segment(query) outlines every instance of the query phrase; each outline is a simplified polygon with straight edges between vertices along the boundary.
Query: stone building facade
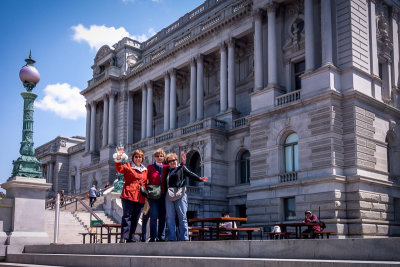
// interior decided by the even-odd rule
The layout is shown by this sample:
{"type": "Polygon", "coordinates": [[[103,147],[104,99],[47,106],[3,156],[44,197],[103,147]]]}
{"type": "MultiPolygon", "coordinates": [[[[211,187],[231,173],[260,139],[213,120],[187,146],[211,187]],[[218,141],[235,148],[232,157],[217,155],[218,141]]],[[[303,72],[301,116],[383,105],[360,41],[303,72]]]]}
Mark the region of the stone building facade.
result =
{"type": "MultiPolygon", "coordinates": [[[[400,235],[400,151],[399,2],[391,0],[208,0],[143,43],[125,38],[114,45],[100,48],[94,60],[92,78],[82,93],[87,100],[86,141],[68,149],[69,164],[67,169],[79,175],[79,184],[75,177],[76,191],[87,191],[93,182],[103,184],[114,179],[115,173],[112,157],[117,144],[124,144],[129,153],[142,148],[148,163],[152,163],[152,154],[159,146],[170,152],[187,151],[188,165],[197,172],[209,178],[209,183],[189,186],[189,217],[202,216],[218,216],[225,210],[236,216],[247,216],[249,225],[263,225],[292,220],[302,220],[305,210],[312,209],[340,237],[400,235]]],[[[66,180],[74,176],[70,173],[66,180]]]]}

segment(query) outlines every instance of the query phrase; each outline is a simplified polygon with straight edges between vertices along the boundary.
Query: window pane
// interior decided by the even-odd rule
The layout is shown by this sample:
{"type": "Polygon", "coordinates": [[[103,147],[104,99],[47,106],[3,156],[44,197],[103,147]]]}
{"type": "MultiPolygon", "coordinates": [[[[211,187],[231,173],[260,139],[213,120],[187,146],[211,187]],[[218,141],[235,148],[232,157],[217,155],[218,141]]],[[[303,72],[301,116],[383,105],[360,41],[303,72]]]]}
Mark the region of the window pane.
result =
{"type": "Polygon", "coordinates": [[[292,150],[292,146],[288,146],[286,147],[285,148],[285,171],[288,172],[292,172],[293,170],[293,163],[292,158],[293,160],[292,150]]]}
{"type": "Polygon", "coordinates": [[[294,150],[294,156],[293,154],[294,160],[294,171],[298,171],[298,145],[296,144],[293,146],[294,150]]]}
{"type": "Polygon", "coordinates": [[[287,221],[296,220],[296,213],[295,198],[293,197],[289,198],[285,198],[284,201],[284,219],[287,221]]]}
{"type": "Polygon", "coordinates": [[[249,183],[250,181],[249,182],[250,178],[250,160],[249,158],[246,162],[246,183],[249,183]]]}
{"type": "Polygon", "coordinates": [[[288,144],[298,142],[298,137],[296,133],[293,133],[289,135],[286,139],[285,144],[288,144]]]}

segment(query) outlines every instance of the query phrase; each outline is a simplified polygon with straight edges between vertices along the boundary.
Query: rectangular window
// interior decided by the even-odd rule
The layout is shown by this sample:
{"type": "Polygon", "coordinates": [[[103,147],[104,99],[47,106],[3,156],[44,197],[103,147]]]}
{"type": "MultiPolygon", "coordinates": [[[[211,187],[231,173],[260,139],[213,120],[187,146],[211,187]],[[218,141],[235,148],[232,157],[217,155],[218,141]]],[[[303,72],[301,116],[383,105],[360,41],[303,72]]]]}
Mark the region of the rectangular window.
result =
{"type": "Polygon", "coordinates": [[[285,198],[283,199],[284,211],[284,220],[287,221],[291,221],[296,220],[296,212],[295,197],[291,197],[289,198],[285,198]]]}
{"type": "Polygon", "coordinates": [[[236,213],[237,217],[243,218],[247,218],[246,209],[246,205],[237,205],[236,208],[236,213]]]}
{"type": "Polygon", "coordinates": [[[300,76],[305,73],[305,61],[301,61],[299,62],[294,64],[294,68],[295,84],[295,90],[297,90],[301,89],[301,80],[300,76]]]}
{"type": "Polygon", "coordinates": [[[381,63],[378,64],[379,70],[379,75],[380,79],[383,79],[383,64],[381,63]]]}
{"type": "Polygon", "coordinates": [[[394,212],[394,218],[395,222],[400,222],[400,198],[393,198],[394,212]]]}

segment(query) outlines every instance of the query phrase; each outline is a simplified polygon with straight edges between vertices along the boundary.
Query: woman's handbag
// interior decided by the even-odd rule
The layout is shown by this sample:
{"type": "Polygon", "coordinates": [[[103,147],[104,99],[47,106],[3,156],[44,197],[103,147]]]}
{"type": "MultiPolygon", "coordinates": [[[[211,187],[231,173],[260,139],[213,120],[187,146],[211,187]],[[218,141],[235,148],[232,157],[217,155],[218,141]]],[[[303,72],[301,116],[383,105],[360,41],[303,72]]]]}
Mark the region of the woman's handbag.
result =
{"type": "Polygon", "coordinates": [[[182,186],[184,187],[169,187],[168,190],[167,195],[168,193],[168,199],[172,202],[173,202],[182,198],[185,194],[187,189],[186,190],[186,186],[182,186]]]}
{"type": "Polygon", "coordinates": [[[142,182],[143,181],[139,180],[140,186],[140,192],[143,196],[147,198],[148,196],[148,192],[144,186],[143,187],[142,182]]]}
{"type": "Polygon", "coordinates": [[[148,198],[157,200],[158,199],[161,197],[161,185],[147,185],[148,197],[148,198]]]}

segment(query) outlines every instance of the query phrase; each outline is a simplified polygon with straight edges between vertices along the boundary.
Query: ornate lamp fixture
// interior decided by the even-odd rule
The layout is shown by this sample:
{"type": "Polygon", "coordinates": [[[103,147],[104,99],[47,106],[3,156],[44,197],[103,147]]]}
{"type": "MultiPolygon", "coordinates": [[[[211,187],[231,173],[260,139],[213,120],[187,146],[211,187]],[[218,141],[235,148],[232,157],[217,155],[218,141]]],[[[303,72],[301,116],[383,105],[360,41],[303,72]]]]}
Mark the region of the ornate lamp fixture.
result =
{"type": "Polygon", "coordinates": [[[26,65],[21,68],[19,76],[27,92],[22,92],[21,95],[24,100],[23,127],[22,134],[22,140],[20,150],[20,156],[17,160],[13,161],[13,168],[11,177],[20,176],[34,178],[42,178],[40,167],[40,163],[35,156],[35,152],[33,140],[33,123],[34,101],[37,97],[37,95],[31,92],[32,90],[40,80],[40,74],[34,66],[35,61],[31,57],[31,51],[28,59],[25,59],[26,65]]]}

